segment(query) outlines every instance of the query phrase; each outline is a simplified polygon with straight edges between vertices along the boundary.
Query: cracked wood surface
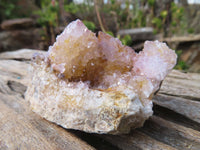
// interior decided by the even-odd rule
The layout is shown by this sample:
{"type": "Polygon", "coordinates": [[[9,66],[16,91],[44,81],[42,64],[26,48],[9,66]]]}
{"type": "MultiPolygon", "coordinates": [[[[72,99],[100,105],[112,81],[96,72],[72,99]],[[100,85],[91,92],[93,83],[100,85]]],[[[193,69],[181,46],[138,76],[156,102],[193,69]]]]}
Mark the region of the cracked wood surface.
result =
{"type": "Polygon", "coordinates": [[[19,51],[0,53],[0,149],[39,149],[43,150],[50,149],[70,149],[74,150],[83,149],[91,149],[116,150],[120,149],[127,150],[135,149],[144,150],[148,149],[153,150],[174,150],[178,149],[187,150],[200,150],[200,74],[188,73],[184,73],[174,70],[169,75],[164,81],[158,94],[153,98],[154,106],[154,114],[150,119],[145,122],[144,127],[132,131],[127,135],[106,135],[90,134],[79,131],[71,130],[67,130],[48,121],[47,121],[31,111],[28,106],[28,102],[25,101],[24,96],[27,84],[29,80],[28,75],[28,69],[33,53],[43,51],[24,49],[19,51]]]}

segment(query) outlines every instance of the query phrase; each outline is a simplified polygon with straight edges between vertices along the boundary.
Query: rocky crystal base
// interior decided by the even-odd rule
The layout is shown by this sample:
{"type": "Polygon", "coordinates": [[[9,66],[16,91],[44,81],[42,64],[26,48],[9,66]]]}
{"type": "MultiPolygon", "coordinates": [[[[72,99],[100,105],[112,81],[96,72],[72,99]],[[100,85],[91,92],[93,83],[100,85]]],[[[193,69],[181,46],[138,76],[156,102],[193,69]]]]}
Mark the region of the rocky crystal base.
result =
{"type": "Polygon", "coordinates": [[[80,20],[76,20],[67,26],[61,35],[58,36],[56,41],[53,46],[49,47],[49,51],[46,55],[36,54],[33,58],[31,73],[32,75],[32,80],[26,93],[26,98],[30,103],[32,110],[48,120],[67,128],[76,129],[94,133],[106,133],[113,134],[128,133],[131,128],[141,127],[146,119],[152,115],[152,103],[151,99],[154,92],[158,90],[160,83],[175,65],[177,56],[174,51],[168,48],[166,44],[156,41],[152,42],[148,41],[144,43],[144,50],[137,54],[134,50],[129,47],[122,45],[119,40],[101,32],[98,33],[98,37],[86,28],[80,20]]]}

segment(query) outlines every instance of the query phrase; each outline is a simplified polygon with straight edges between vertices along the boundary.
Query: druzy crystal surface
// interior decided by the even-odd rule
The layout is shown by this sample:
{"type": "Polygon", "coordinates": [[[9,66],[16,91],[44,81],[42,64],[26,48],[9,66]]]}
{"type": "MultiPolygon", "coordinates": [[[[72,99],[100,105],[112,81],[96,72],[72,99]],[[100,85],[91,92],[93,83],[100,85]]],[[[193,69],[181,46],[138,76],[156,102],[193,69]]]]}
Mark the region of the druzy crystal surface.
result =
{"type": "Polygon", "coordinates": [[[99,32],[97,37],[93,32],[89,31],[86,27],[80,20],[76,20],[68,25],[62,33],[57,38],[55,43],[49,49],[46,55],[35,55],[32,65],[32,80],[26,94],[26,98],[30,103],[32,109],[43,117],[66,128],[71,128],[81,130],[88,132],[117,134],[124,133],[128,133],[131,128],[141,127],[146,119],[152,115],[152,103],[151,99],[154,92],[158,90],[161,82],[172,69],[176,63],[177,56],[173,50],[169,49],[167,45],[158,41],[146,41],[142,52],[137,53],[130,47],[122,45],[120,40],[102,32],[99,32]]]}

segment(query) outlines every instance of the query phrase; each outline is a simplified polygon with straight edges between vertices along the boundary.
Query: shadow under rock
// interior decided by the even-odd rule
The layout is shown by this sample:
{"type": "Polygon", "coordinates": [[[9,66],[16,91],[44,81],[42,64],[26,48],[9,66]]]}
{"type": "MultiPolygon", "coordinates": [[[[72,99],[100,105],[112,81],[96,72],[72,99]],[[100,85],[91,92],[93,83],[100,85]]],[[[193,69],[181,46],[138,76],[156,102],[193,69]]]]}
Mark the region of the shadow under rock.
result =
{"type": "Polygon", "coordinates": [[[70,129],[65,129],[68,131],[72,133],[81,139],[86,142],[90,145],[97,149],[98,150],[121,150],[121,149],[105,140],[103,138],[104,135],[97,134],[93,133],[87,133],[82,131],[70,129]],[[102,135],[102,139],[101,137],[102,135]]]}

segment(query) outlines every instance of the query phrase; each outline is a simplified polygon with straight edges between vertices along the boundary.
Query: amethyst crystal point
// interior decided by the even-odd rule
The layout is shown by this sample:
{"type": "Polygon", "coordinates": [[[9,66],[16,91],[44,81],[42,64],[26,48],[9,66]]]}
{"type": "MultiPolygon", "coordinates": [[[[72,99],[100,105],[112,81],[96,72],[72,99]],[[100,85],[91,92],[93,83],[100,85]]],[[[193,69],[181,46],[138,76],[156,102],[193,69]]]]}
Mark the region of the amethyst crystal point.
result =
{"type": "Polygon", "coordinates": [[[32,80],[26,93],[26,99],[29,100],[32,110],[48,120],[56,123],[66,128],[70,128],[80,130],[87,132],[117,134],[130,132],[130,128],[141,127],[146,119],[152,115],[152,103],[151,98],[154,92],[157,91],[161,82],[172,69],[176,63],[177,56],[174,51],[168,48],[166,44],[156,41],[153,42],[147,41],[144,46],[144,50],[137,54],[129,47],[123,45],[119,40],[101,32],[97,36],[86,28],[86,27],[80,20],[76,20],[68,25],[63,32],[57,38],[56,42],[49,49],[47,55],[43,56],[35,55],[38,59],[34,58],[32,64],[32,80]]]}

